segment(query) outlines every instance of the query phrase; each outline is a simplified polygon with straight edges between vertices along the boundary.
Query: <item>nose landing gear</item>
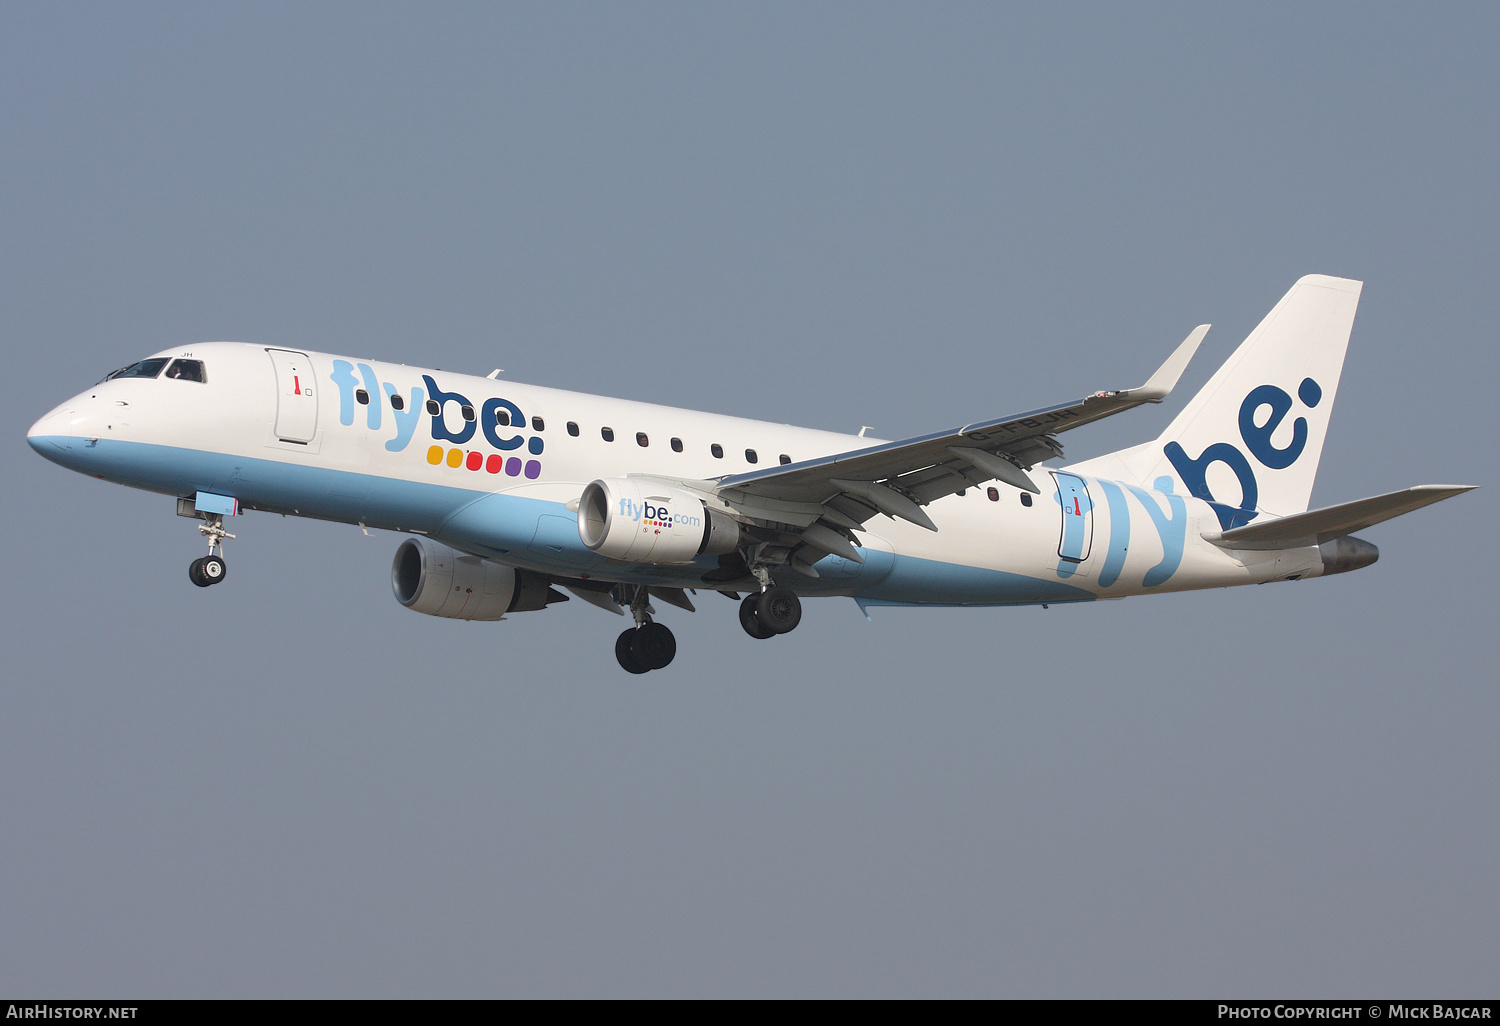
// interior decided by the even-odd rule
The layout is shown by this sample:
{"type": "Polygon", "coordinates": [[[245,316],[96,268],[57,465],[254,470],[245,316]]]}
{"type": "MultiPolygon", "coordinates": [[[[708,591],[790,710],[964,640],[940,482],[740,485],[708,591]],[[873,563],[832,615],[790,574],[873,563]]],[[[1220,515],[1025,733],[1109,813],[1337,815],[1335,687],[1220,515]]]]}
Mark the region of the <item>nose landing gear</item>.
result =
{"type": "Polygon", "coordinates": [[[209,554],[193,561],[189,566],[188,575],[191,582],[200,587],[206,587],[221,582],[227,576],[227,565],[223,557],[223,542],[225,538],[231,539],[236,536],[226,531],[223,526],[223,515],[216,513],[202,513],[205,522],[197,528],[209,541],[209,554]]]}

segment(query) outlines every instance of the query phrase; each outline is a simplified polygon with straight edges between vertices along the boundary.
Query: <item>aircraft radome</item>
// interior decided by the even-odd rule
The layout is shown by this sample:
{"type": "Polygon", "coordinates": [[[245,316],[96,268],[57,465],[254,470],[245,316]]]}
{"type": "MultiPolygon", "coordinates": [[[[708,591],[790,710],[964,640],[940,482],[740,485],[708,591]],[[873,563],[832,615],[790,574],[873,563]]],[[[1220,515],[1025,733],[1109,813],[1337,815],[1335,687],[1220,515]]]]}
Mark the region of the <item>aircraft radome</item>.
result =
{"type": "Polygon", "coordinates": [[[1307,509],[1362,284],[1316,274],[1299,280],[1157,439],[1081,463],[1058,467],[1063,432],[1168,396],[1208,329],[1196,328],[1144,385],[898,441],[883,441],[270,345],[214,342],[163,351],[114,372],[36,421],[27,438],[38,454],[80,473],[174,497],[178,515],[197,518],[209,550],[188,567],[194,585],[222,584],[227,518],[252,509],[404,532],[391,569],[395,598],[418,613],[493,621],[575,597],[634,620],[614,645],[619,664],[634,674],[667,666],[677,645],[652,603],[694,609],[690,593],[716,591],[735,598],[745,633],[764,641],[798,627],[804,596],[848,596],[865,608],[883,605],[992,606],[1061,603],[1314,577],[1358,569],[1376,561],[1377,548],[1352,533],[1467,490],[1468,486],[1424,485],[1311,511],[1307,509]]]}

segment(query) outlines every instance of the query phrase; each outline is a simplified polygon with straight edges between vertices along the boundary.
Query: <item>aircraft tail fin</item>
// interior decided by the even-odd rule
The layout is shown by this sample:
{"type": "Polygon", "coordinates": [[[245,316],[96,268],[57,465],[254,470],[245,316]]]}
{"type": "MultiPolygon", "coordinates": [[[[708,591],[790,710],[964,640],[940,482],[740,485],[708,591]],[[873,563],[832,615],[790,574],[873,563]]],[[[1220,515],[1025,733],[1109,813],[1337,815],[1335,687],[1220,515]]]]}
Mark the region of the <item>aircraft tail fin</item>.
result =
{"type": "Polygon", "coordinates": [[[1198,496],[1213,505],[1225,532],[1248,523],[1261,513],[1282,516],[1307,510],[1362,286],[1362,282],[1312,274],[1297,282],[1155,441],[1090,461],[1095,472],[1116,472],[1147,485],[1171,483],[1177,493],[1198,496]]]}

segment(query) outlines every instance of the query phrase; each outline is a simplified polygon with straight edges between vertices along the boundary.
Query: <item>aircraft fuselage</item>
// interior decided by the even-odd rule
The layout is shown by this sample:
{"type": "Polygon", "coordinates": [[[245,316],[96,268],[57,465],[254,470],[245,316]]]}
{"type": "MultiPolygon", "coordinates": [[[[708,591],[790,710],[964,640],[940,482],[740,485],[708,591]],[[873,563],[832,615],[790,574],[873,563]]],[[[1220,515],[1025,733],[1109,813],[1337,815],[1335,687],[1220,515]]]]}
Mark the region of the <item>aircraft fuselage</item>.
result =
{"type": "MultiPolygon", "coordinates": [[[[321,353],[221,342],[163,351],[160,359],[200,361],[203,381],[138,376],[106,380],[62,404],[35,424],[28,437],[35,450],[60,465],[107,480],[177,497],[231,496],[242,510],[261,510],[423,535],[456,549],[554,577],[690,588],[714,587],[712,556],[677,565],[620,562],[585,548],[577,527],[577,499],[589,481],[633,475],[710,483],[725,476],[860,449],[873,439],[321,353]]],[[[999,481],[936,500],[926,507],[936,533],[882,514],[858,534],[863,564],[831,554],[815,564],[817,578],[778,568],[775,579],[802,595],[852,595],[865,604],[1001,605],[1063,602],[1316,576],[1325,570],[1317,545],[1281,550],[1228,550],[1203,539],[1221,529],[1214,510],[1200,498],[1176,493],[1169,477],[1150,488],[1060,468],[1032,473],[1042,491],[1036,497],[999,481]]]]}

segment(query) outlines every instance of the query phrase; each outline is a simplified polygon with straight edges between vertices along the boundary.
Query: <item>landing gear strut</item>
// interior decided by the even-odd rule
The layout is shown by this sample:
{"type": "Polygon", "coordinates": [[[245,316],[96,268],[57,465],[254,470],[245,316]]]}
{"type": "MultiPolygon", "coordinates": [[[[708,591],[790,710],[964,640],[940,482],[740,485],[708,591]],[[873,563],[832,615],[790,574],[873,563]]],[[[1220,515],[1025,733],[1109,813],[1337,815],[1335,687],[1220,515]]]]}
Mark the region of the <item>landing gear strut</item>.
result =
{"type": "Polygon", "coordinates": [[[202,513],[205,522],[198,527],[199,531],[208,539],[209,554],[193,561],[189,566],[188,575],[191,582],[200,587],[206,587],[221,582],[227,574],[227,565],[223,557],[223,540],[227,538],[231,539],[236,536],[226,531],[223,526],[223,515],[215,513],[202,513]]]}
{"type": "Polygon", "coordinates": [[[665,625],[652,621],[648,590],[645,586],[636,586],[629,606],[637,626],[622,632],[615,645],[615,654],[622,668],[633,674],[643,674],[651,670],[664,668],[672,662],[676,652],[675,636],[665,625]]]}

